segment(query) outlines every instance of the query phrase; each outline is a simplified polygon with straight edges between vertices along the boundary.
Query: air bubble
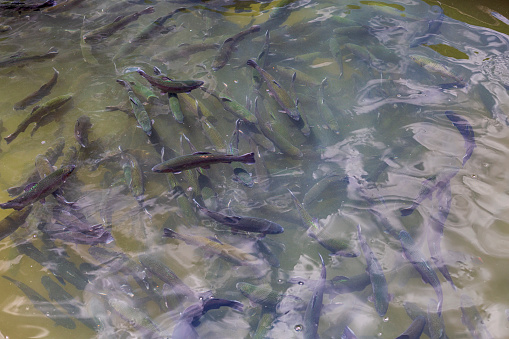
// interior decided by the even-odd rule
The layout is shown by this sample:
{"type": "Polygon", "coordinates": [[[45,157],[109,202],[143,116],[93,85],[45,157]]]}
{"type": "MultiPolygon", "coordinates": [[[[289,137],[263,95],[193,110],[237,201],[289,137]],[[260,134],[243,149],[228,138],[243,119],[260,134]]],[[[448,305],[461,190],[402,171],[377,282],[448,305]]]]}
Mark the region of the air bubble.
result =
{"type": "Polygon", "coordinates": [[[303,330],[303,326],[299,324],[297,326],[296,324],[294,328],[295,330],[295,331],[299,332],[303,330]]]}

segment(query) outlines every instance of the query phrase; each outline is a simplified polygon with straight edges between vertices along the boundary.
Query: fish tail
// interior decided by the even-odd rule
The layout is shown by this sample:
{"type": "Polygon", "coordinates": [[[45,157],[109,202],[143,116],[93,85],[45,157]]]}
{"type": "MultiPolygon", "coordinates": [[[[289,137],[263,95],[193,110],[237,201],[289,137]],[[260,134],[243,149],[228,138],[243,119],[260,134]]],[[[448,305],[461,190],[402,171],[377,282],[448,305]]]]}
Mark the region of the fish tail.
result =
{"type": "Polygon", "coordinates": [[[240,157],[241,162],[249,164],[253,164],[255,163],[254,152],[250,152],[252,153],[248,153],[241,156],[240,157]]]}
{"type": "Polygon", "coordinates": [[[407,216],[413,213],[414,209],[415,208],[410,207],[410,208],[401,209],[400,212],[402,217],[403,216],[407,216]]]}

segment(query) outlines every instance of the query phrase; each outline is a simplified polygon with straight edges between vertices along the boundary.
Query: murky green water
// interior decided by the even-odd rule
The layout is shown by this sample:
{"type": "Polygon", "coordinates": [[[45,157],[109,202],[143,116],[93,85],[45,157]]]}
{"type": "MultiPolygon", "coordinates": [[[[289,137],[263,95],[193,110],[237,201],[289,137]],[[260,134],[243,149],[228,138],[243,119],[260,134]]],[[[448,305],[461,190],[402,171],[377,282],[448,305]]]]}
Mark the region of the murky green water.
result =
{"type": "MultiPolygon", "coordinates": [[[[448,338],[473,337],[462,318],[461,300],[469,296],[494,339],[507,336],[509,301],[506,296],[508,246],[508,166],[509,58],[509,7],[503,2],[441,2],[443,18],[435,1],[374,2],[370,1],[328,2],[295,1],[275,14],[279,2],[238,2],[84,1],[61,12],[0,10],[5,31],[0,33],[1,60],[21,52],[30,57],[58,50],[54,59],[0,67],[0,92],[2,137],[9,135],[32,109],[14,110],[13,106],[48,81],[57,69],[59,81],[38,104],[71,92],[73,99],[67,108],[30,136],[32,125],[9,144],[0,142],[0,202],[11,200],[6,189],[23,184],[34,169],[34,159],[62,136],[65,140],[64,155],[72,147],[79,149],[74,173],[61,189],[90,225],[103,224],[115,241],[94,246],[125,254],[140,268],[139,255],[146,253],[163,261],[195,294],[211,291],[215,297],[243,302],[243,313],[226,307],[208,312],[195,329],[201,338],[253,338],[263,311],[235,289],[238,282],[268,286],[286,295],[265,335],[270,338],[302,338],[305,311],[321,269],[319,254],[324,257],[328,280],[338,276],[352,277],[366,272],[366,260],[358,243],[357,224],[385,273],[391,298],[387,313],[380,317],[371,301],[372,287],[336,296],[325,293],[318,331],[321,338],[339,338],[346,324],[360,337],[395,338],[413,322],[404,309],[412,301],[426,313],[431,300],[438,296],[403,256],[398,231],[407,230],[430,263],[430,225],[446,213],[440,252],[456,289],[436,270],[443,293],[442,314],[448,338]],[[151,138],[136,123],[126,90],[115,81],[137,66],[151,76],[154,65],[174,80],[204,80],[204,87],[226,95],[255,112],[253,69],[245,65],[263,50],[266,30],[270,30],[270,45],[265,70],[298,101],[298,110],[306,117],[312,133],[305,137],[297,123],[288,117],[262,86],[256,104],[262,116],[257,127],[284,137],[303,154],[291,156],[282,146],[265,149],[250,138],[246,124],[241,126],[239,154],[257,151],[256,165],[245,165],[255,184],[250,188],[233,179],[233,166],[217,164],[199,174],[197,187],[186,173],[176,174],[179,188],[171,188],[167,175],[150,171],[160,161],[181,154],[181,135],[186,135],[198,151],[225,152],[237,120],[213,97],[198,89],[187,95],[179,94],[185,122],[179,125],[169,111],[167,96],[154,91],[158,98],[143,103],[153,125],[151,138]],[[279,268],[256,244],[256,234],[237,233],[194,210],[193,197],[213,211],[270,219],[284,227],[284,234],[268,234],[262,241],[279,261],[279,268]],[[258,257],[255,265],[239,266],[180,240],[161,238],[165,226],[179,233],[213,237],[258,257]],[[333,255],[306,232],[288,188],[323,228],[322,237],[344,241],[346,251],[360,254],[356,258],[333,255]],[[156,9],[95,44],[82,41],[87,32],[149,6],[156,9]],[[105,157],[119,151],[119,147],[137,160],[143,170],[144,194],[136,200],[125,181],[126,155],[98,164],[105,157]],[[256,24],[262,29],[242,39],[224,67],[215,71],[210,68],[224,40],[256,24]],[[165,21],[164,28],[130,52],[122,52],[148,24],[182,6],[189,9],[165,21]],[[84,114],[90,118],[89,146],[81,149],[74,136],[75,121],[84,114]],[[409,216],[400,216],[417,199],[423,184],[438,189],[409,216]],[[219,44],[208,49],[180,57],[175,53],[195,44],[219,44]],[[224,142],[208,137],[205,121],[213,125],[224,142]],[[411,57],[429,57],[437,64],[420,67],[411,57]],[[104,109],[108,106],[126,106],[128,113],[104,109]],[[333,116],[327,119],[320,95],[333,116]],[[475,149],[468,133],[469,124],[474,132],[475,149]],[[325,77],[328,84],[320,93],[320,84],[325,77]],[[331,118],[340,126],[335,132],[331,118]]],[[[39,311],[15,284],[1,278],[0,333],[9,338],[171,337],[180,313],[200,300],[192,297],[172,303],[164,300],[163,280],[145,271],[156,296],[135,281],[135,276],[113,267],[118,258],[94,258],[87,245],[49,237],[38,229],[48,229],[57,222],[56,200],[48,196],[44,205],[36,202],[26,222],[9,237],[0,241],[0,273],[27,285],[46,299],[50,297],[40,281],[49,277],[71,294],[81,314],[72,317],[54,301],[63,318],[74,322],[74,330],[59,325],[39,311]],[[144,325],[112,309],[119,299],[153,320],[161,333],[139,329],[144,325]],[[75,318],[100,318],[101,311],[110,322],[93,330],[75,318]],[[35,260],[25,253],[32,243],[47,260],[35,260]],[[92,272],[84,263],[102,265],[92,272]],[[73,279],[86,273],[77,287],[73,279]]],[[[138,73],[130,74],[142,84],[148,84],[138,73]]],[[[184,139],[183,153],[192,153],[184,139]]],[[[13,210],[0,210],[3,219],[13,210]]],[[[67,164],[62,156],[54,166],[67,164]]]]}

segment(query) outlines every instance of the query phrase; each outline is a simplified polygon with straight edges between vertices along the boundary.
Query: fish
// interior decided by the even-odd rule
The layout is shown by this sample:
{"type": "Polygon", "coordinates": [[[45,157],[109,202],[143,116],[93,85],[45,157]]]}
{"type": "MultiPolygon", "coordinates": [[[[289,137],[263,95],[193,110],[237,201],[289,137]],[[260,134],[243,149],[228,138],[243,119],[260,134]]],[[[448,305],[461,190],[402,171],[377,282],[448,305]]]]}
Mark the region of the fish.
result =
{"type": "Polygon", "coordinates": [[[200,80],[173,80],[166,76],[155,77],[147,74],[143,70],[139,69],[137,72],[149,82],[153,86],[159,89],[163,93],[188,93],[193,90],[198,88],[204,84],[204,82],[200,80]]]}
{"type": "Polygon", "coordinates": [[[423,331],[424,327],[426,324],[426,319],[425,317],[420,315],[416,317],[408,328],[400,335],[395,339],[419,339],[423,331]]]}
{"type": "Polygon", "coordinates": [[[230,59],[231,55],[236,48],[239,42],[244,39],[248,35],[260,31],[261,27],[258,25],[254,25],[247,29],[234,35],[235,36],[230,37],[223,42],[213,62],[211,67],[214,72],[224,67],[230,59]]]}
{"type": "Polygon", "coordinates": [[[168,98],[170,111],[177,122],[182,124],[184,121],[184,117],[180,104],[178,95],[175,93],[168,93],[168,98]]]}
{"type": "Polygon", "coordinates": [[[182,312],[173,332],[172,338],[198,339],[199,338],[198,334],[194,328],[199,322],[201,317],[206,314],[209,310],[218,309],[221,307],[226,306],[231,308],[239,312],[243,312],[243,304],[237,301],[215,298],[207,298],[197,304],[191,305],[182,312]]]}
{"type": "Polygon", "coordinates": [[[460,299],[460,307],[462,315],[461,319],[463,323],[469,330],[471,334],[474,339],[492,339],[493,337],[487,328],[480,314],[471,298],[465,294],[461,294],[460,299]]]}
{"type": "Polygon", "coordinates": [[[306,339],[313,339],[318,338],[318,332],[317,334],[319,324],[321,309],[322,311],[323,297],[325,288],[326,276],[326,269],[324,261],[321,255],[319,254],[321,260],[322,266],[321,272],[319,281],[314,290],[311,298],[307,306],[304,316],[303,333],[303,337],[306,339]]]}
{"type": "MultiPolygon", "coordinates": [[[[264,44],[262,48],[262,50],[258,56],[256,61],[260,66],[261,68],[265,68],[267,65],[269,56],[270,48],[270,34],[268,29],[265,34],[265,39],[264,44]]],[[[260,73],[255,69],[253,69],[253,82],[255,90],[258,91],[261,87],[263,83],[263,79],[260,77],[260,73]]]]}
{"type": "Polygon", "coordinates": [[[50,302],[34,290],[25,284],[21,282],[4,275],[3,278],[11,282],[17,286],[30,300],[34,306],[46,316],[55,322],[55,324],[69,329],[74,329],[76,326],[72,320],[59,310],[50,302]]]}
{"type": "Polygon", "coordinates": [[[286,90],[283,89],[275,79],[275,78],[259,66],[254,60],[251,59],[247,61],[247,65],[254,68],[260,75],[263,79],[267,86],[271,94],[282,109],[286,113],[294,120],[300,120],[300,114],[298,110],[297,105],[292,99],[286,90]]]}
{"type": "Polygon", "coordinates": [[[386,314],[389,304],[389,298],[388,287],[386,279],[381,266],[372,251],[361,232],[361,227],[359,224],[357,227],[359,241],[367,263],[367,271],[370,277],[373,290],[375,308],[378,314],[382,317],[386,314]]]}
{"type": "Polygon", "coordinates": [[[144,132],[150,137],[152,134],[152,123],[143,105],[140,100],[136,96],[130,84],[126,81],[117,78],[117,82],[125,87],[128,93],[129,99],[131,104],[132,110],[139,124],[144,132]]]}
{"type": "Polygon", "coordinates": [[[262,313],[258,322],[257,328],[251,338],[254,339],[261,339],[268,338],[268,334],[271,328],[272,328],[272,324],[276,318],[276,314],[273,312],[266,310],[262,309],[262,313]]]}
{"type": "Polygon", "coordinates": [[[255,163],[254,157],[254,153],[248,153],[240,156],[236,156],[225,154],[212,154],[208,152],[195,152],[195,153],[187,155],[176,157],[161,163],[153,167],[151,171],[158,173],[180,173],[180,172],[198,167],[208,169],[211,165],[219,163],[230,163],[236,161],[251,164],[255,163]]]}
{"type": "Polygon", "coordinates": [[[257,117],[247,109],[241,104],[230,97],[224,95],[220,96],[217,92],[201,87],[202,90],[216,98],[226,111],[245,122],[253,124],[257,123],[257,117]]]}
{"type": "Polygon", "coordinates": [[[444,320],[441,314],[436,312],[437,307],[437,303],[434,299],[430,299],[428,303],[427,316],[427,325],[431,334],[430,338],[435,339],[443,339],[446,337],[444,320]]]}
{"type": "Polygon", "coordinates": [[[142,169],[137,160],[133,155],[127,152],[122,152],[121,158],[122,160],[122,166],[124,174],[124,178],[129,189],[135,198],[141,204],[143,201],[143,195],[145,191],[144,177],[142,169]]]}
{"type": "Polygon", "coordinates": [[[445,17],[443,9],[439,6],[435,5],[430,8],[435,11],[436,11],[437,17],[428,21],[428,25],[427,29],[425,33],[419,36],[414,37],[410,43],[410,47],[413,48],[418,46],[424,44],[437,34],[442,24],[445,17]]]}
{"type": "Polygon", "coordinates": [[[317,232],[320,228],[320,226],[317,219],[316,218],[312,218],[311,216],[304,207],[295,196],[292,191],[289,189],[288,190],[290,193],[298,212],[301,219],[303,223],[307,228],[311,230],[315,229],[317,232]]]}
{"type": "Polygon", "coordinates": [[[240,282],[236,284],[236,288],[247,298],[252,302],[266,307],[275,309],[279,302],[283,299],[283,295],[277,292],[267,285],[255,285],[245,282],[240,282]]]}
{"type": "Polygon", "coordinates": [[[465,148],[465,154],[462,160],[462,166],[466,165],[465,164],[471,156],[475,147],[476,147],[474,131],[471,125],[467,120],[451,111],[446,111],[445,114],[446,116],[453,124],[458,130],[463,137],[465,142],[464,146],[465,148]]]}
{"type": "Polygon", "coordinates": [[[59,13],[67,11],[77,6],[83,2],[85,0],[67,0],[62,2],[61,2],[53,6],[49,7],[43,9],[42,12],[46,13],[50,13],[54,14],[55,13],[59,13]]]}
{"type": "Polygon", "coordinates": [[[168,228],[164,228],[164,233],[163,237],[175,238],[183,241],[191,245],[195,245],[207,251],[220,256],[226,260],[237,266],[258,264],[258,258],[235,247],[221,242],[217,240],[212,240],[206,237],[177,233],[168,228]]]}
{"type": "Polygon", "coordinates": [[[35,106],[33,109],[17,127],[15,131],[6,137],[4,139],[8,144],[14,140],[20,133],[24,132],[31,123],[35,122],[36,124],[32,133],[38,128],[37,124],[41,122],[45,117],[50,116],[61,107],[72,99],[72,94],[67,94],[52,99],[46,102],[40,106],[35,106]]]}
{"type": "Polygon", "coordinates": [[[32,210],[32,206],[28,206],[20,211],[14,211],[10,213],[10,214],[0,221],[0,241],[15,232],[19,227],[23,225],[26,219],[32,210]]]}
{"type": "Polygon", "coordinates": [[[266,219],[253,217],[243,216],[230,216],[220,213],[212,211],[202,206],[195,200],[193,200],[197,206],[200,211],[209,217],[222,224],[232,228],[232,230],[239,230],[247,232],[253,232],[267,234],[279,234],[285,232],[282,226],[274,222],[270,221],[266,219]]]}
{"type": "MultiPolygon", "coordinates": [[[[254,186],[254,181],[250,173],[246,171],[246,167],[242,163],[238,162],[232,162],[231,166],[233,170],[234,176],[233,180],[242,184],[250,188],[254,186]]],[[[239,152],[238,148],[240,131],[239,128],[241,121],[239,118],[236,122],[235,127],[232,133],[232,135],[227,147],[227,154],[230,154],[238,156],[239,152]]],[[[256,159],[255,162],[256,165],[256,159]]]]}
{"type": "Polygon", "coordinates": [[[336,118],[327,103],[325,102],[324,95],[325,90],[324,89],[327,83],[327,78],[324,78],[318,91],[317,101],[317,105],[319,113],[320,113],[322,118],[330,130],[339,135],[340,131],[338,122],[336,118]]]}
{"type": "Polygon", "coordinates": [[[93,30],[83,35],[83,40],[85,43],[92,44],[98,43],[102,41],[112,35],[116,32],[122,29],[130,23],[136,21],[141,15],[154,13],[154,7],[151,6],[141,11],[137,12],[124,16],[119,16],[111,23],[93,30]]]}
{"type": "Polygon", "coordinates": [[[20,66],[25,65],[31,62],[38,62],[43,61],[54,58],[58,54],[58,50],[51,48],[46,54],[29,56],[23,56],[19,54],[15,54],[0,61],[0,68],[15,66],[20,66]]]}
{"type": "Polygon", "coordinates": [[[108,302],[112,309],[116,311],[121,317],[125,319],[133,326],[142,332],[148,334],[152,337],[160,332],[160,330],[156,323],[144,312],[134,307],[128,302],[124,300],[116,298],[110,298],[108,302]]]}
{"type": "Polygon", "coordinates": [[[200,120],[203,132],[207,138],[212,143],[217,152],[222,152],[226,151],[227,146],[225,141],[222,135],[209,120],[208,118],[204,117],[203,116],[200,120]]]}
{"type": "Polygon", "coordinates": [[[404,255],[407,259],[420,274],[424,282],[429,284],[433,287],[438,298],[437,312],[441,315],[443,300],[443,293],[441,287],[440,281],[437,275],[416,245],[409,233],[403,230],[399,234],[399,238],[402,246],[404,255]]]}
{"type": "Polygon", "coordinates": [[[48,82],[43,85],[36,91],[32,93],[20,101],[14,104],[14,110],[22,110],[29,106],[34,104],[40,101],[41,99],[50,94],[52,89],[57,82],[59,73],[54,67],[54,74],[52,78],[48,82]]]}
{"type": "Polygon", "coordinates": [[[132,89],[135,95],[139,98],[144,102],[154,103],[159,100],[159,95],[158,97],[151,87],[141,83],[137,76],[136,78],[133,73],[124,73],[123,79],[128,82],[132,89]]]}
{"type": "Polygon", "coordinates": [[[81,115],[77,120],[75,124],[74,133],[75,138],[78,143],[81,147],[85,148],[89,146],[88,135],[88,131],[92,126],[92,124],[89,117],[85,115],[81,115]]]}
{"type": "Polygon", "coordinates": [[[315,201],[319,199],[323,192],[327,189],[333,187],[337,187],[342,188],[347,186],[349,181],[348,182],[348,177],[343,176],[337,173],[332,173],[327,175],[313,185],[305,194],[303,200],[304,205],[308,206],[315,201]]]}
{"type": "Polygon", "coordinates": [[[351,43],[347,43],[343,46],[347,49],[358,58],[360,59],[370,66],[376,67],[380,64],[380,60],[377,59],[366,47],[351,43]]]}
{"type": "MultiPolygon", "coordinates": [[[[406,312],[410,318],[414,320],[415,319],[420,316],[424,317],[426,320],[428,316],[427,312],[423,311],[417,304],[410,302],[404,302],[403,305],[406,312]]],[[[423,331],[424,334],[431,338],[432,336],[430,330],[430,324],[426,321],[423,331]]],[[[444,338],[446,339],[448,338],[446,334],[444,334],[444,338]]]]}
{"type": "Polygon", "coordinates": [[[464,80],[456,75],[447,67],[426,56],[411,54],[409,58],[425,69],[431,73],[436,73],[444,77],[447,77],[452,79],[459,84],[464,84],[464,80]]]}
{"type": "Polygon", "coordinates": [[[75,168],[75,165],[67,165],[55,171],[41,180],[37,183],[32,185],[28,190],[17,197],[5,203],[0,204],[0,208],[5,209],[12,208],[16,210],[20,210],[29,205],[44,198],[55,191],[64,184],[66,179],[70,176],[75,168]]]}

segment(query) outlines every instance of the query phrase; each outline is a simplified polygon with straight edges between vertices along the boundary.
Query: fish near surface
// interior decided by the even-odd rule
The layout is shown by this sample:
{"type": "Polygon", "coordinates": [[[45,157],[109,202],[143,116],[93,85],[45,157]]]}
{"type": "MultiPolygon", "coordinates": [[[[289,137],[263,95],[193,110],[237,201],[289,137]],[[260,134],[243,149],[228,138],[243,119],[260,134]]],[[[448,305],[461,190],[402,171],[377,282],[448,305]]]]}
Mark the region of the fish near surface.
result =
{"type": "Polygon", "coordinates": [[[470,297],[463,293],[460,298],[460,307],[462,314],[462,321],[469,330],[474,339],[493,339],[493,337],[487,328],[482,318],[473,301],[470,297]]]}
{"type": "Polygon", "coordinates": [[[466,162],[471,156],[475,147],[476,147],[475,138],[473,129],[471,125],[467,120],[451,111],[446,111],[445,114],[446,116],[453,124],[458,130],[463,137],[465,142],[465,154],[462,161],[462,165],[464,166],[466,162]]]}
{"type": "Polygon", "coordinates": [[[0,208],[5,209],[12,208],[16,210],[20,210],[29,205],[48,196],[64,184],[66,180],[76,167],[73,165],[67,165],[53,172],[34,185],[27,191],[15,198],[5,203],[0,204],[0,208]]]}
{"type": "Polygon", "coordinates": [[[152,134],[152,123],[143,105],[134,92],[129,82],[123,80],[117,79],[117,83],[123,85],[127,90],[132,109],[132,111],[136,118],[140,126],[149,138],[152,134]]]}
{"type": "Polygon", "coordinates": [[[248,35],[260,31],[260,25],[253,25],[248,29],[244,31],[240,32],[233,36],[225,40],[221,46],[212,64],[212,70],[216,71],[224,67],[230,59],[231,55],[239,42],[244,39],[248,35]]]}
{"type": "Polygon", "coordinates": [[[208,152],[196,152],[192,154],[176,157],[168,160],[153,167],[151,171],[158,173],[179,173],[183,171],[199,167],[207,169],[213,164],[222,163],[229,163],[237,161],[239,162],[251,164],[255,163],[254,157],[254,153],[248,153],[240,156],[236,156],[225,154],[212,154],[208,152]]]}
{"type": "Polygon", "coordinates": [[[36,91],[32,93],[22,100],[18,102],[14,105],[14,110],[20,110],[24,109],[29,106],[36,103],[46,96],[50,94],[52,89],[56,83],[58,78],[59,72],[53,68],[54,74],[52,78],[48,82],[43,85],[36,91]]]}
{"type": "Polygon", "coordinates": [[[357,227],[359,241],[367,263],[367,271],[370,277],[372,286],[376,312],[382,317],[386,314],[389,304],[389,297],[387,281],[383,272],[382,268],[361,232],[361,228],[359,224],[357,227]]]}
{"type": "Polygon", "coordinates": [[[42,61],[54,58],[58,54],[58,50],[51,49],[47,53],[42,55],[26,56],[14,55],[0,61],[0,68],[8,67],[13,66],[20,66],[35,61],[42,61]]]}
{"type": "Polygon", "coordinates": [[[230,227],[234,230],[240,230],[248,232],[254,232],[266,234],[278,234],[283,233],[284,230],[282,226],[266,219],[253,217],[243,216],[230,216],[220,213],[209,210],[201,205],[195,200],[194,201],[198,208],[205,214],[209,217],[217,221],[222,224],[230,227]]]}
{"type": "Polygon", "coordinates": [[[77,141],[80,145],[81,147],[85,148],[89,145],[88,136],[88,131],[92,126],[89,116],[83,115],[78,118],[75,124],[74,134],[77,141]]]}
{"type": "Polygon", "coordinates": [[[326,269],[325,264],[321,255],[320,256],[322,267],[319,281],[314,289],[313,294],[309,302],[305,312],[304,319],[304,326],[303,335],[305,339],[314,339],[319,338],[317,333],[323,301],[323,296],[325,288],[326,280],[326,269]]]}
{"type": "Polygon", "coordinates": [[[395,339],[416,339],[420,338],[424,328],[426,324],[426,318],[421,315],[416,317],[408,328],[399,336],[395,339]]]}
{"type": "Polygon", "coordinates": [[[173,80],[165,76],[151,76],[146,73],[141,69],[136,71],[149,82],[153,86],[160,90],[164,93],[187,93],[202,86],[204,82],[200,80],[173,80]]]}

